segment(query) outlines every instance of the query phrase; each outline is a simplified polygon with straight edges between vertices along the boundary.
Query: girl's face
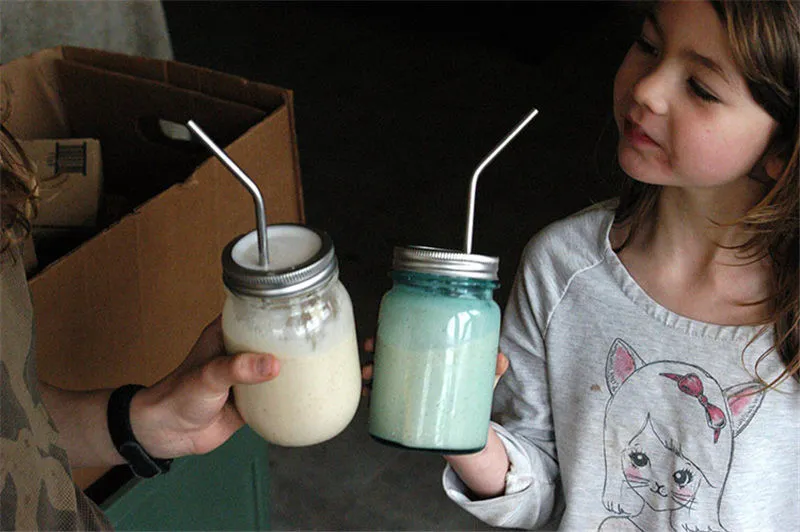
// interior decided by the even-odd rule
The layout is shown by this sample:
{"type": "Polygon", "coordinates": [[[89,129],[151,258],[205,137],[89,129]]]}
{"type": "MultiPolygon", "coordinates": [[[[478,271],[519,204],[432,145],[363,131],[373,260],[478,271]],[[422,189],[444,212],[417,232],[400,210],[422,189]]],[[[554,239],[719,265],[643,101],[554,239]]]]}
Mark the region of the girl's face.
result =
{"type": "Polygon", "coordinates": [[[743,181],[763,155],[778,124],[752,99],[743,77],[735,66],[724,29],[709,2],[662,2],[644,23],[641,34],[626,56],[616,75],[614,87],[614,115],[620,134],[618,157],[623,170],[634,179],[651,184],[682,187],[717,187],[743,181]]]}

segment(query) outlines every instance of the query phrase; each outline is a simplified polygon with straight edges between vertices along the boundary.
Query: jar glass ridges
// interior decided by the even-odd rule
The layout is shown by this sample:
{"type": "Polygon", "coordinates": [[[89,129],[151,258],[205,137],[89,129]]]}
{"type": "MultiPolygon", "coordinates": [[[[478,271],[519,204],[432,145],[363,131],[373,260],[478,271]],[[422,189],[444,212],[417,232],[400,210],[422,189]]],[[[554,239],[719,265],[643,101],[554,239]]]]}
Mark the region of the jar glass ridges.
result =
{"type": "Polygon", "coordinates": [[[392,274],[393,286],[384,296],[381,303],[376,344],[373,389],[371,394],[369,432],[379,441],[408,448],[453,453],[475,452],[485,446],[488,429],[500,324],[500,311],[492,296],[496,285],[498,258],[432,248],[409,247],[396,249],[392,274]]]}
{"type": "Polygon", "coordinates": [[[258,385],[238,385],[234,387],[237,406],[246,422],[265,439],[278,445],[295,446],[311,445],[334,437],[348,425],[355,413],[360,397],[360,367],[352,304],[345,288],[339,280],[332,242],[324,233],[299,225],[283,224],[269,226],[270,270],[258,269],[254,232],[237,238],[226,247],[223,253],[223,276],[227,296],[223,310],[223,330],[227,352],[266,352],[275,355],[280,363],[280,374],[272,380],[258,385]]]}

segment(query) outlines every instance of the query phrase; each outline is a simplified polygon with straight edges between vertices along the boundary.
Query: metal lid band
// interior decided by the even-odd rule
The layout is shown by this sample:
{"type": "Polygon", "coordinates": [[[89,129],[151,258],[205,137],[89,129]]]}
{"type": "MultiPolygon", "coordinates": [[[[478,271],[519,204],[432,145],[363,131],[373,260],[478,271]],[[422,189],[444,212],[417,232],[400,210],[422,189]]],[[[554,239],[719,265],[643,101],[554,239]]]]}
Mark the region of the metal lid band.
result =
{"type": "Polygon", "coordinates": [[[499,258],[484,255],[470,254],[448,249],[419,246],[410,246],[406,247],[394,247],[393,269],[413,271],[417,272],[495,281],[498,280],[499,258]]]}
{"type": "Polygon", "coordinates": [[[237,262],[234,257],[234,249],[237,243],[252,233],[243,234],[228,243],[222,253],[223,282],[228,289],[237,294],[258,297],[283,297],[303,294],[322,284],[333,276],[338,275],[338,266],[332,241],[328,235],[322,231],[298,224],[277,224],[268,226],[268,231],[272,229],[295,233],[298,239],[304,238],[303,232],[308,232],[308,236],[319,238],[320,248],[310,258],[286,268],[274,270],[266,270],[245,266],[237,262]]]}

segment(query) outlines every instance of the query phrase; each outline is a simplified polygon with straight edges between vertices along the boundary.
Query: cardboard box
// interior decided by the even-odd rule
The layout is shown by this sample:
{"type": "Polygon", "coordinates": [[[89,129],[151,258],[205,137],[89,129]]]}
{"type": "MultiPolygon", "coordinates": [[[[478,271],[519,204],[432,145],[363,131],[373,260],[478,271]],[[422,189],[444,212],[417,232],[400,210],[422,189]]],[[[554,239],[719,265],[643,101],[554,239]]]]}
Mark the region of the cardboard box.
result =
{"type": "MultiPolygon", "coordinates": [[[[304,222],[303,207],[291,92],[285,89],[189,65],[78,48],[62,47],[45,50],[0,67],[0,86],[11,107],[7,126],[18,139],[57,138],[96,138],[102,146],[105,192],[125,198],[133,205],[130,213],[45,269],[30,280],[37,327],[38,372],[42,380],[71,390],[155,382],[182,362],[203,327],[220,312],[224,301],[220,257],[224,244],[255,227],[253,199],[239,183],[203,146],[160,134],[159,119],[183,125],[192,118],[257,182],[265,198],[268,223],[304,222]]],[[[76,480],[84,488],[106,470],[76,470],[76,480]]]]}
{"type": "Polygon", "coordinates": [[[36,172],[39,182],[39,191],[38,212],[33,224],[35,230],[45,230],[49,228],[95,227],[102,190],[102,164],[99,140],[95,139],[41,139],[39,140],[21,140],[20,145],[36,168],[36,172]]]}

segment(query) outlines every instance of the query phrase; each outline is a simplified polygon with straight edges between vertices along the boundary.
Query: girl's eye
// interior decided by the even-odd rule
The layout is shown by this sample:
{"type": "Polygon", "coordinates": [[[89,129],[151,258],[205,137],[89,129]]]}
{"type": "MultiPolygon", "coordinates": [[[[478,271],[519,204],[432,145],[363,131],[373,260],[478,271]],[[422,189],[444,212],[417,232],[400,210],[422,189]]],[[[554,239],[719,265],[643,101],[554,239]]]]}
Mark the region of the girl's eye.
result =
{"type": "Polygon", "coordinates": [[[704,101],[709,102],[716,103],[720,101],[720,100],[705,89],[693,78],[690,78],[687,82],[689,86],[691,91],[698,97],[704,101]]]}
{"type": "Polygon", "coordinates": [[[657,56],[658,54],[658,49],[652,44],[643,36],[638,36],[635,41],[635,45],[644,53],[648,55],[657,56]]]}

